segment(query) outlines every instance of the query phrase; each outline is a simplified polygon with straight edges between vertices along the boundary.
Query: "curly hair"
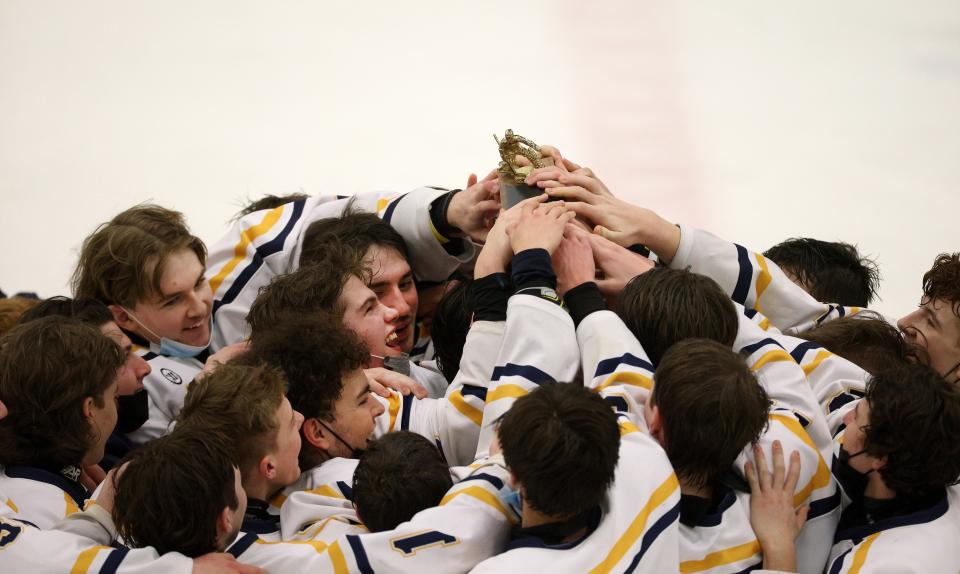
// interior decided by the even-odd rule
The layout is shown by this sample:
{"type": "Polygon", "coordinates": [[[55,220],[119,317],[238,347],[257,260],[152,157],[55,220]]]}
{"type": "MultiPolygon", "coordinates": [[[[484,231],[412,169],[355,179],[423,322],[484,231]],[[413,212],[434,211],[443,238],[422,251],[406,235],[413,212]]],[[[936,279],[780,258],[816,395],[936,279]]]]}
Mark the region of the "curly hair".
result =
{"type": "Polygon", "coordinates": [[[960,386],[946,382],[937,372],[924,365],[905,365],[892,368],[872,378],[867,384],[865,398],[870,408],[869,422],[863,429],[865,435],[864,450],[873,457],[887,459],[886,465],[878,471],[887,486],[898,494],[907,497],[918,497],[936,493],[945,487],[960,481],[960,426],[960,386]]]}
{"type": "Polygon", "coordinates": [[[934,300],[939,299],[951,303],[955,316],[960,317],[960,253],[943,253],[937,256],[932,267],[923,275],[923,291],[925,300],[934,300]]]}

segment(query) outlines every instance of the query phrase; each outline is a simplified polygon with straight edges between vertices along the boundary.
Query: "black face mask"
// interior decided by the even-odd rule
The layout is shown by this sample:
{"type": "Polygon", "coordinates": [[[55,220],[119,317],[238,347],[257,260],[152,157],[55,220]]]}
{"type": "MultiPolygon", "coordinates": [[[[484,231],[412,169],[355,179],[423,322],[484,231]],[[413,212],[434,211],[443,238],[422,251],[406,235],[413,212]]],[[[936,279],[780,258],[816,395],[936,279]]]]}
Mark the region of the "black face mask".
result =
{"type": "Polygon", "coordinates": [[[117,400],[118,418],[115,431],[124,434],[132,432],[140,428],[149,419],[149,407],[148,394],[144,388],[131,395],[119,396],[117,400]]]}
{"type": "Polygon", "coordinates": [[[338,440],[346,447],[350,450],[350,454],[348,458],[355,459],[359,459],[364,453],[366,449],[353,447],[344,440],[334,431],[326,424],[318,419],[319,424],[320,424],[326,429],[338,440]]]}
{"type": "Polygon", "coordinates": [[[849,465],[850,459],[865,453],[866,451],[862,450],[852,454],[848,453],[841,444],[837,458],[837,462],[832,469],[833,474],[842,487],[844,491],[851,499],[855,499],[863,497],[866,488],[869,481],[869,476],[873,471],[873,469],[863,474],[849,465]]]}

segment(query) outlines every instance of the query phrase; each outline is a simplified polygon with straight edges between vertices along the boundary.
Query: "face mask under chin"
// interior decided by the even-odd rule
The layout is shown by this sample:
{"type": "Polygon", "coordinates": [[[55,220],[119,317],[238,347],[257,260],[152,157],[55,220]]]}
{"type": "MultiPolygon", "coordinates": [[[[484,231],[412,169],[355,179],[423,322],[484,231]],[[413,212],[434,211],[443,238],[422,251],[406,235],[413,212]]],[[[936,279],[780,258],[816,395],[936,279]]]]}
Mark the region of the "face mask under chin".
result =
{"type": "Polygon", "coordinates": [[[118,416],[117,423],[115,428],[117,432],[124,434],[134,432],[144,425],[149,418],[149,398],[146,389],[141,389],[131,395],[121,396],[117,397],[117,408],[118,416]]]}

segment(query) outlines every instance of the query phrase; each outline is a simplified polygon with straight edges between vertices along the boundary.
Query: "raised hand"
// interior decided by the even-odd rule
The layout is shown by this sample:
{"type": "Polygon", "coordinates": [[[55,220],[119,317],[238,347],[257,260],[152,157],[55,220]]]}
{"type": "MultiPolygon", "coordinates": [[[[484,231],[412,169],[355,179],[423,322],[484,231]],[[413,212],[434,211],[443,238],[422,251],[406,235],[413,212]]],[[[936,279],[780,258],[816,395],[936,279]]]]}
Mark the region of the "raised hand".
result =
{"type": "Polygon", "coordinates": [[[654,267],[654,263],[649,259],[596,234],[590,234],[588,237],[596,266],[603,272],[603,278],[596,281],[607,302],[609,308],[613,309],[620,293],[631,279],[648,271],[654,267]]]}
{"type": "Polygon", "coordinates": [[[493,170],[479,182],[474,173],[468,177],[467,188],[451,197],[447,213],[447,222],[474,241],[481,243],[485,241],[493,220],[500,209],[499,185],[497,179],[497,171],[493,170]]]}
{"type": "Polygon", "coordinates": [[[364,369],[369,382],[371,391],[385,398],[391,395],[390,388],[405,396],[411,394],[418,398],[425,398],[429,394],[426,388],[413,379],[405,375],[380,367],[364,369]]]}
{"type": "Polygon", "coordinates": [[[592,249],[590,243],[590,233],[570,222],[565,228],[563,238],[552,258],[553,267],[557,277],[557,292],[562,296],[571,289],[585,283],[595,280],[596,266],[592,249]]]}
{"type": "Polygon", "coordinates": [[[514,254],[530,249],[541,248],[552,254],[557,248],[562,240],[566,223],[574,218],[576,214],[566,208],[563,202],[545,203],[528,202],[522,206],[519,220],[508,225],[506,229],[514,254]]]}
{"type": "Polygon", "coordinates": [[[764,568],[772,570],[796,571],[795,541],[805,523],[809,506],[795,509],[793,501],[800,472],[800,457],[797,451],[791,452],[789,469],[785,469],[782,443],[774,441],[772,450],[773,456],[773,473],[770,472],[761,445],[754,445],[756,467],[748,460],[745,466],[746,476],[751,489],[751,525],[764,552],[764,568]]]}
{"type": "Polygon", "coordinates": [[[538,205],[549,199],[545,194],[518,203],[508,210],[502,211],[487,236],[486,242],[481,250],[474,268],[474,276],[478,279],[492,274],[505,272],[513,256],[513,252],[507,232],[507,228],[519,221],[523,206],[529,204],[538,205]]]}

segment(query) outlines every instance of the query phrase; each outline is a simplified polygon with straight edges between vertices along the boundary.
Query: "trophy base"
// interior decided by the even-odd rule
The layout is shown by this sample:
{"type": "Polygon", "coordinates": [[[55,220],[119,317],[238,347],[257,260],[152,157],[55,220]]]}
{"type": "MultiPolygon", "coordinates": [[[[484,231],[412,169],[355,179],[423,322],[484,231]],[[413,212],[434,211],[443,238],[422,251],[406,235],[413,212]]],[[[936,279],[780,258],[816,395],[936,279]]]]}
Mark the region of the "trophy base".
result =
{"type": "Polygon", "coordinates": [[[531,186],[522,183],[518,184],[510,182],[505,182],[501,177],[500,184],[501,203],[504,209],[509,209],[518,203],[524,200],[542,195],[545,191],[535,186],[531,186]]]}

